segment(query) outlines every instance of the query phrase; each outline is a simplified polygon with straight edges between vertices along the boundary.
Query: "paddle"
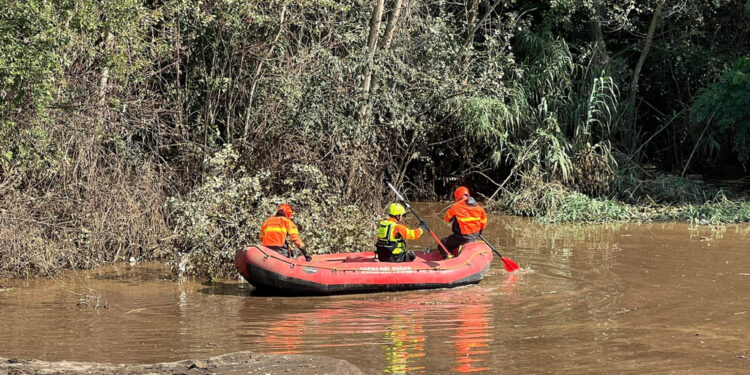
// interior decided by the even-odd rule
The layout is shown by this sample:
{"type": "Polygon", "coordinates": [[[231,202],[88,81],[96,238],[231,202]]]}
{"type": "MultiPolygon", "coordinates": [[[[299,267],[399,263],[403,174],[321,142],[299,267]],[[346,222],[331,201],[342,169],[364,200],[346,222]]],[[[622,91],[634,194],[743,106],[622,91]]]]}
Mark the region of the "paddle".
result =
{"type": "Polygon", "coordinates": [[[420,222],[423,227],[427,229],[427,230],[438,244],[439,245],[438,249],[441,255],[445,259],[453,258],[452,256],[432,230],[428,227],[426,222],[421,218],[409,204],[406,200],[396,189],[393,185],[388,182],[386,182],[388,186],[396,195],[400,201],[404,204],[406,208],[410,210],[420,222]]]}
{"type": "Polygon", "coordinates": [[[518,264],[511,260],[502,256],[483,236],[481,233],[479,236],[498,256],[502,261],[505,268],[507,272],[512,272],[521,268],[518,264]]]}

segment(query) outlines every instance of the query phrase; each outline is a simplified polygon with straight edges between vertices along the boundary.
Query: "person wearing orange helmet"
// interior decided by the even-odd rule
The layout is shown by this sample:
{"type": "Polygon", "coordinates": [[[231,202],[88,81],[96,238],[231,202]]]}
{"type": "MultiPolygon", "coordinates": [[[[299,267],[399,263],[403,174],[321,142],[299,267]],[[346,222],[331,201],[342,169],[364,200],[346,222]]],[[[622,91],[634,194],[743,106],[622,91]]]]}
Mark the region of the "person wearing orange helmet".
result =
{"type": "Polygon", "coordinates": [[[461,186],[454,191],[455,202],[449,209],[444,217],[445,221],[451,223],[453,234],[447,237],[440,239],[444,246],[455,255],[457,255],[459,247],[464,244],[476,241],[487,223],[487,216],[485,211],[469,194],[468,188],[461,186]]]}
{"type": "Polygon", "coordinates": [[[380,262],[408,262],[413,261],[416,257],[415,253],[406,249],[406,240],[416,240],[424,233],[424,229],[420,228],[413,230],[401,223],[401,220],[406,211],[403,205],[399,203],[392,203],[389,207],[389,217],[380,221],[377,234],[378,238],[376,245],[376,253],[380,262]]]}
{"type": "Polygon", "coordinates": [[[293,211],[289,204],[284,203],[279,206],[275,215],[267,219],[262,226],[259,235],[263,246],[275,251],[282,255],[292,258],[294,258],[293,253],[288,244],[287,239],[287,235],[292,242],[303,254],[308,262],[312,259],[305,250],[305,246],[299,235],[298,228],[291,219],[293,211]]]}

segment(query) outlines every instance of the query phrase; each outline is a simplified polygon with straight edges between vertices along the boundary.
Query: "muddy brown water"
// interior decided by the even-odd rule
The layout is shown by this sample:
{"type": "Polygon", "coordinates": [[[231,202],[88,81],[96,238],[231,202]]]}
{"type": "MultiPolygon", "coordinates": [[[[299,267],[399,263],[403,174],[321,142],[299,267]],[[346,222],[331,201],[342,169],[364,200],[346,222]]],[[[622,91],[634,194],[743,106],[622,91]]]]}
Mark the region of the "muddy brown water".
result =
{"type": "MultiPolygon", "coordinates": [[[[347,360],[369,373],[405,373],[444,374],[470,372],[485,373],[750,373],[750,226],[696,227],[687,224],[541,225],[523,218],[493,217],[485,235],[501,252],[524,267],[521,273],[507,274],[498,260],[480,284],[457,289],[318,297],[274,297],[253,295],[253,288],[244,281],[228,280],[212,283],[171,281],[166,268],[160,264],[118,265],[41,280],[6,283],[0,294],[0,357],[123,363],[146,363],[205,357],[244,350],[272,353],[319,354],[347,360]]],[[[441,236],[450,230],[439,224],[438,206],[425,204],[421,208],[441,236]]],[[[430,246],[429,236],[411,243],[412,250],[430,246]]]]}

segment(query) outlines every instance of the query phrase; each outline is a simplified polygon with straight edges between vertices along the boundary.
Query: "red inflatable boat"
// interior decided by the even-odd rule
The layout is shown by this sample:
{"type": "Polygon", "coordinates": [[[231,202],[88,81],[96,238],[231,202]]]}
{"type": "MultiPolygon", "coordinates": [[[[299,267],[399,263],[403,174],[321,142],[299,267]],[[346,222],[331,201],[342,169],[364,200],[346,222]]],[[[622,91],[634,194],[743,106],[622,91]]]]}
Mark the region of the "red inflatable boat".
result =
{"type": "Polygon", "coordinates": [[[487,271],[493,258],[492,250],[484,242],[473,242],[463,246],[459,256],[444,261],[438,251],[416,252],[417,258],[412,262],[398,263],[380,262],[375,259],[373,252],[347,253],[315,255],[309,263],[301,256],[296,259],[290,259],[260,245],[250,246],[237,252],[235,256],[235,266],[245,279],[257,288],[289,293],[312,294],[326,294],[372,292],[454,287],[480,282],[487,271]]]}

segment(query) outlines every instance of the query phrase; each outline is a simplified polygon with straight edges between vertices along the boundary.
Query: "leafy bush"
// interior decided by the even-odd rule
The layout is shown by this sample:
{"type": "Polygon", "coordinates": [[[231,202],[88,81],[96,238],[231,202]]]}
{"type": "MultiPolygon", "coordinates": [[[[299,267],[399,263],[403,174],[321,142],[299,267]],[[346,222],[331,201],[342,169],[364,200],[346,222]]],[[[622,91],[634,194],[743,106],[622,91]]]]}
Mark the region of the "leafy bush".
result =
{"type": "Polygon", "coordinates": [[[707,224],[711,225],[727,223],[745,223],[750,222],[750,202],[744,201],[739,201],[735,202],[726,200],[722,200],[714,203],[708,203],[701,205],[686,205],[675,207],[668,207],[660,209],[651,217],[655,221],[682,221],[700,224],[707,224]]]}
{"type": "MultiPolygon", "coordinates": [[[[717,157],[721,149],[730,149],[742,163],[750,160],[750,57],[743,57],[734,62],[733,67],[721,75],[719,82],[709,85],[706,89],[702,90],[692,107],[692,113],[699,124],[706,124],[706,129],[712,128],[702,145],[707,155],[717,157]]],[[[697,132],[700,142],[703,132],[697,132]]]]}
{"type": "Polygon", "coordinates": [[[625,221],[637,218],[632,212],[632,208],[622,203],[611,200],[604,200],[591,198],[581,193],[573,193],[565,196],[562,200],[561,204],[548,211],[546,215],[539,219],[543,222],[551,223],[570,222],[578,222],[595,223],[621,221],[625,221]]]}
{"type": "Polygon", "coordinates": [[[167,208],[177,235],[172,263],[178,273],[185,276],[228,277],[237,275],[233,265],[233,258],[236,251],[258,242],[258,232],[264,220],[275,213],[279,204],[285,202],[291,204],[295,212],[292,220],[299,226],[301,236],[310,254],[319,253],[365,251],[371,248],[376,219],[355,206],[344,204],[336,193],[331,191],[327,177],[314,166],[298,164],[292,167],[293,173],[279,183],[286,187],[285,193],[277,195],[270,194],[271,174],[267,171],[261,171],[251,174],[237,163],[238,154],[230,145],[205,160],[206,176],[204,182],[185,195],[168,199],[167,208]]]}
{"type": "Polygon", "coordinates": [[[674,175],[660,174],[655,179],[643,181],[643,191],[653,201],[658,203],[685,204],[683,203],[701,204],[714,198],[719,194],[718,190],[712,189],[708,189],[703,185],[688,178],[674,175]]]}
{"type": "Polygon", "coordinates": [[[511,192],[507,192],[501,196],[498,200],[489,202],[488,207],[489,210],[500,211],[515,215],[542,217],[559,206],[562,202],[565,195],[570,193],[569,190],[559,183],[545,183],[538,175],[530,174],[522,175],[518,186],[511,192]]]}
{"type": "Polygon", "coordinates": [[[505,212],[510,214],[536,217],[541,223],[567,223],[571,222],[600,223],[623,221],[685,221],[700,224],[712,224],[750,222],[750,201],[730,201],[725,199],[721,191],[707,188],[689,179],[671,175],[661,175],[654,179],[637,182],[646,197],[651,197],[649,206],[635,200],[633,205],[610,199],[593,198],[569,189],[559,183],[545,183],[540,178],[524,175],[515,191],[506,193],[499,200],[488,202],[488,210],[505,212]],[[659,205],[652,205],[658,201],[659,205]]]}
{"type": "Polygon", "coordinates": [[[504,195],[500,200],[491,203],[487,206],[491,210],[500,210],[514,215],[533,216],[546,223],[561,222],[602,222],[623,221],[635,218],[631,213],[632,209],[626,205],[612,200],[602,200],[591,198],[585,195],[571,190],[557,183],[544,183],[541,179],[523,175],[521,185],[513,193],[504,195]]]}
{"type": "MultiPolygon", "coordinates": [[[[159,175],[148,164],[138,168],[133,174],[123,175],[119,169],[100,171],[87,183],[77,182],[66,185],[61,183],[54,189],[27,190],[22,193],[14,190],[0,196],[0,277],[21,277],[28,278],[48,275],[64,268],[90,268],[131,258],[139,260],[156,259],[164,255],[162,239],[169,238],[169,232],[161,212],[164,196],[159,175]]],[[[69,178],[72,172],[60,171],[65,178],[69,178]]]]}

